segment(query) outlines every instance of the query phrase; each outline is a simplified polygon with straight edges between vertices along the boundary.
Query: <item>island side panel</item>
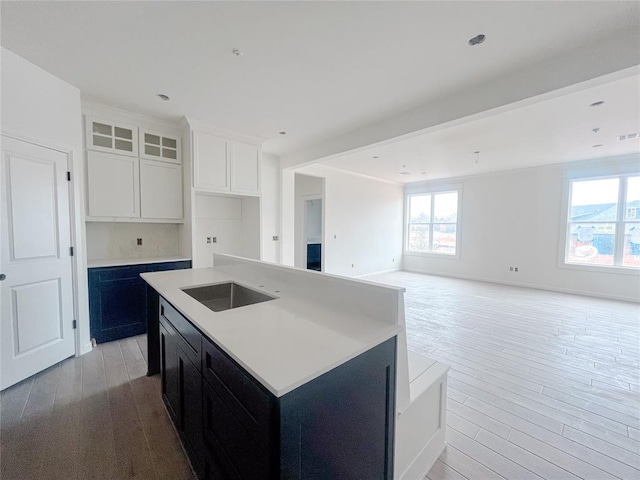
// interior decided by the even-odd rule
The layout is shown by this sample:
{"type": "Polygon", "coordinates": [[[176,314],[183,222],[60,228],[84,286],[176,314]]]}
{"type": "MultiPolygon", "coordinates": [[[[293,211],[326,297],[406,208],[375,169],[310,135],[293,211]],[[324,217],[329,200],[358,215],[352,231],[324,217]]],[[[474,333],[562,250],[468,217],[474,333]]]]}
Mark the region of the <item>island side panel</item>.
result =
{"type": "Polygon", "coordinates": [[[280,478],[287,479],[311,478],[328,480],[338,478],[393,479],[395,416],[396,358],[397,341],[394,337],[280,398],[281,423],[280,428],[280,478]]]}
{"type": "Polygon", "coordinates": [[[147,372],[147,376],[155,375],[160,373],[160,345],[159,340],[160,336],[159,323],[159,293],[147,283],[147,364],[148,368],[147,372]]]}

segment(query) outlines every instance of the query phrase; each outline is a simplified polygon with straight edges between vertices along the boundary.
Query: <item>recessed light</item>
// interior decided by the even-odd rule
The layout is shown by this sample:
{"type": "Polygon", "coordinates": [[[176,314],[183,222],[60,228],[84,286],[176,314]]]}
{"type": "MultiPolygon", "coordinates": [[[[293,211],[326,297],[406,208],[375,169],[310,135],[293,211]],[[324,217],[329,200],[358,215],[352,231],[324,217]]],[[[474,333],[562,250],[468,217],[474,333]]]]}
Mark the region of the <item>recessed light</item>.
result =
{"type": "Polygon", "coordinates": [[[244,55],[244,52],[238,49],[234,49],[232,52],[233,55],[237,57],[239,57],[244,55]]]}
{"type": "Polygon", "coordinates": [[[285,135],[288,133],[285,131],[279,131],[279,133],[278,131],[279,135],[285,135]]]}
{"type": "Polygon", "coordinates": [[[156,95],[162,100],[165,101],[169,101],[170,99],[170,97],[164,94],[160,94],[162,93],[156,95]]]}
{"type": "Polygon", "coordinates": [[[484,42],[486,38],[487,37],[483,34],[478,34],[478,35],[470,39],[468,42],[469,45],[474,46],[478,45],[484,42]]]}
{"type": "Polygon", "coordinates": [[[592,146],[594,147],[592,148],[596,148],[601,147],[604,145],[602,144],[597,144],[592,146]]]}
{"type": "Polygon", "coordinates": [[[590,104],[590,107],[593,107],[600,106],[605,103],[605,102],[601,100],[602,101],[597,101],[590,104]]]}

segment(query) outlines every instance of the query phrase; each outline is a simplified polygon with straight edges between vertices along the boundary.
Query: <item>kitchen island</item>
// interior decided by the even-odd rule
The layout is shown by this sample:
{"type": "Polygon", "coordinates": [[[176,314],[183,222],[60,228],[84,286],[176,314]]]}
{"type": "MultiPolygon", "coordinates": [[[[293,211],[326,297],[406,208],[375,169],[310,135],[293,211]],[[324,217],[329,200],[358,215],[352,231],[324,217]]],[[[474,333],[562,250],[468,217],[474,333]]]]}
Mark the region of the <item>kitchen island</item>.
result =
{"type": "Polygon", "coordinates": [[[200,478],[394,478],[394,454],[397,412],[402,412],[410,403],[403,301],[404,289],[217,254],[212,268],[142,274],[149,287],[149,374],[161,373],[163,398],[200,478]],[[268,301],[215,312],[185,292],[189,288],[231,282],[272,297],[268,301]]]}

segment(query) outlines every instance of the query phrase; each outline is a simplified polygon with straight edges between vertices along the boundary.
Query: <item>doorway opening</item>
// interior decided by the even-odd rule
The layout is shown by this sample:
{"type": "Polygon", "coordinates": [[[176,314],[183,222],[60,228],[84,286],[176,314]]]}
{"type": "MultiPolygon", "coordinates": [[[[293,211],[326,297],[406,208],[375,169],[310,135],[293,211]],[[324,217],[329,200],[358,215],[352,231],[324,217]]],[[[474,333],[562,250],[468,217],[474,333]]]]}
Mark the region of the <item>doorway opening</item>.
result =
{"type": "Polygon", "coordinates": [[[305,199],[305,218],[304,223],[305,227],[306,263],[306,268],[310,270],[322,271],[322,220],[323,216],[322,212],[323,204],[321,197],[310,199],[305,199]]]}

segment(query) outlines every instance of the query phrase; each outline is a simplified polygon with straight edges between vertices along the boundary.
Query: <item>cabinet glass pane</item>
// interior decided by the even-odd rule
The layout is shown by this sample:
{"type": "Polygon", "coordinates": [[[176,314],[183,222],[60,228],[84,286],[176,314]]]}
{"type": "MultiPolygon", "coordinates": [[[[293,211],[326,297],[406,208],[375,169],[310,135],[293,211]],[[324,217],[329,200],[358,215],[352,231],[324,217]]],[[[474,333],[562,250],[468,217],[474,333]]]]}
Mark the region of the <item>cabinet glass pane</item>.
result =
{"type": "Polygon", "coordinates": [[[163,137],[162,140],[162,145],[165,147],[170,147],[168,148],[176,149],[177,147],[177,142],[175,139],[163,137]]]}
{"type": "Polygon", "coordinates": [[[145,143],[155,145],[160,145],[160,138],[159,136],[145,133],[145,143]]]}
{"type": "Polygon", "coordinates": [[[132,140],[132,134],[133,134],[132,130],[118,127],[114,127],[115,137],[119,137],[117,138],[132,140]]]}
{"type": "Polygon", "coordinates": [[[112,134],[112,127],[109,125],[104,124],[96,122],[93,122],[92,126],[93,130],[93,133],[99,133],[99,134],[111,136],[112,134]]]}
{"type": "Polygon", "coordinates": [[[112,141],[111,137],[105,137],[98,135],[93,135],[93,145],[96,146],[108,148],[112,148],[112,141]]]}
{"type": "Polygon", "coordinates": [[[115,139],[115,143],[114,148],[118,150],[127,151],[133,151],[133,143],[130,141],[115,139]]]}
{"type": "Polygon", "coordinates": [[[160,157],[160,147],[149,145],[145,145],[145,154],[150,155],[156,156],[160,157]]]}
{"type": "Polygon", "coordinates": [[[164,148],[163,148],[162,152],[162,156],[165,158],[172,159],[176,159],[177,157],[177,151],[175,150],[164,148]]]}

